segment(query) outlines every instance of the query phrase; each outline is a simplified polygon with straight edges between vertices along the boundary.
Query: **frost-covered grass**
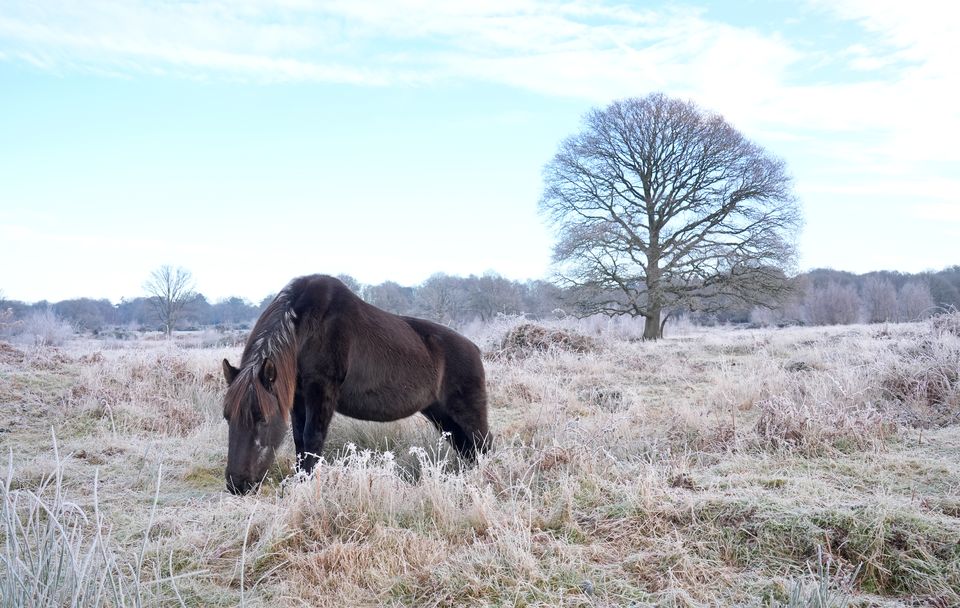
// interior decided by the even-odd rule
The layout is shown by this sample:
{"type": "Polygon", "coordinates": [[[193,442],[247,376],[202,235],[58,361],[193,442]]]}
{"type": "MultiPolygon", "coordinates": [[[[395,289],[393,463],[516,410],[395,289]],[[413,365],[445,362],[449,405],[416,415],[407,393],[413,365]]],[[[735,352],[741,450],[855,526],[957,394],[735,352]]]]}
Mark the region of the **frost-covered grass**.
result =
{"type": "MultiPolygon", "coordinates": [[[[238,358],[239,347],[215,343],[72,341],[66,348],[0,345],[0,443],[13,457],[4,493],[5,540],[16,521],[61,524],[17,539],[17,555],[36,545],[51,554],[88,556],[95,568],[66,570],[62,589],[97,588],[116,606],[111,580],[149,605],[694,606],[960,605],[960,337],[944,323],[767,330],[700,329],[686,325],[659,343],[640,342],[630,322],[554,321],[545,328],[564,332],[553,345],[524,352],[503,346],[520,319],[503,319],[466,330],[484,348],[496,449],[473,467],[463,467],[425,419],[378,425],[336,417],[323,463],[309,481],[289,480],[294,454],[289,444],[259,494],[240,498],[222,492],[227,432],[220,413],[220,358],[238,358]],[[53,454],[50,426],[59,440],[59,457],[53,454]],[[570,344],[590,344],[582,353],[564,348],[570,344]]],[[[6,539],[0,605],[15,604],[11,589],[41,572],[29,559],[14,560],[6,539]]]]}
{"type": "Polygon", "coordinates": [[[51,472],[31,487],[15,487],[11,451],[5,479],[0,486],[0,530],[4,542],[0,555],[0,604],[15,608],[56,606],[91,608],[103,606],[138,607],[175,602],[185,606],[177,588],[177,579],[197,573],[172,574],[172,560],[165,575],[163,560],[154,560],[152,571],[145,568],[153,517],[159,495],[159,483],[155,489],[153,507],[143,530],[143,539],[139,549],[115,541],[99,509],[97,476],[92,483],[92,501],[89,510],[72,501],[64,484],[62,464],[55,436],[51,436],[54,458],[51,472]]]}

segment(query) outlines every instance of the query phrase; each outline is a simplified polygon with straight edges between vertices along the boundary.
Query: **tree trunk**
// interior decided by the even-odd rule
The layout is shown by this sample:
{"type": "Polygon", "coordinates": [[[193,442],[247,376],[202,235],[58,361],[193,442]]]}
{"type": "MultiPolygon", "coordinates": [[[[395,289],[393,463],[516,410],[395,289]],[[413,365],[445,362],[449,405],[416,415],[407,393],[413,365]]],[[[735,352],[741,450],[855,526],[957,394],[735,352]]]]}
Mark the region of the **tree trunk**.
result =
{"type": "Polygon", "coordinates": [[[660,338],[661,332],[661,310],[658,308],[650,311],[649,315],[645,317],[643,340],[656,340],[660,338]]]}
{"type": "MultiPolygon", "coordinates": [[[[658,340],[661,335],[661,323],[662,303],[660,289],[659,251],[658,246],[660,236],[657,232],[651,231],[650,238],[651,243],[646,254],[647,260],[647,273],[645,279],[648,297],[648,314],[645,318],[644,340],[658,340]]],[[[651,212],[649,219],[651,226],[654,219],[651,212]]]]}
{"type": "Polygon", "coordinates": [[[673,311],[672,311],[664,315],[660,324],[659,337],[661,340],[664,336],[664,329],[667,322],[672,315],[673,311]]]}

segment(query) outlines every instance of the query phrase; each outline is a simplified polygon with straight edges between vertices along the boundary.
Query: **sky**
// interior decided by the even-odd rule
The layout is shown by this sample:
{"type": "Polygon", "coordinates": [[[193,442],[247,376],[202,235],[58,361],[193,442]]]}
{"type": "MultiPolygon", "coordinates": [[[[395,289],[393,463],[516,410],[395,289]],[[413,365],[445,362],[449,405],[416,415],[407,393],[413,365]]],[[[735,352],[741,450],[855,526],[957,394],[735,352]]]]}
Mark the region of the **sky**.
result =
{"type": "Polygon", "coordinates": [[[960,76],[957,66],[960,3],[874,0],[597,2],[400,0],[391,2],[285,0],[76,2],[0,0],[0,289],[7,298],[31,301],[87,297],[118,299],[141,296],[150,271],[166,263],[191,270],[198,290],[212,300],[235,295],[258,301],[303,273],[350,274],[365,283],[417,284],[436,272],[463,275],[495,272],[512,279],[547,278],[553,236],[537,209],[543,170],[563,139],[580,131],[584,113],[615,100],[659,91],[721,114],[742,133],[787,163],[804,216],[796,271],[827,267],[861,273],[880,269],[916,272],[960,264],[960,76]]]}

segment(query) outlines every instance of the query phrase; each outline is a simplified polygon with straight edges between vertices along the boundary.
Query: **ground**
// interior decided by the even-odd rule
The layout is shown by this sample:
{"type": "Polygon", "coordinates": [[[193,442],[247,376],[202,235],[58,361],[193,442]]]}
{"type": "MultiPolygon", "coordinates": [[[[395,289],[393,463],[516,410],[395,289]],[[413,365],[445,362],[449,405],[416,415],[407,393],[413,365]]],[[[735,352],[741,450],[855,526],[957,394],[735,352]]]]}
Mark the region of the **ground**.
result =
{"type": "Polygon", "coordinates": [[[0,344],[0,444],[10,460],[4,483],[0,605],[40,605],[44,596],[57,605],[356,606],[871,606],[960,606],[960,336],[946,323],[749,330],[682,327],[659,342],[636,341],[637,327],[625,322],[553,322],[543,331],[516,333],[518,319],[465,329],[484,349],[496,448],[474,466],[464,466],[424,419],[377,425],[337,417],[323,462],[309,480],[290,479],[294,449],[289,441],[259,494],[240,498],[223,492],[227,429],[221,413],[220,359],[238,360],[241,344],[230,339],[76,339],[58,348],[0,344]]]}

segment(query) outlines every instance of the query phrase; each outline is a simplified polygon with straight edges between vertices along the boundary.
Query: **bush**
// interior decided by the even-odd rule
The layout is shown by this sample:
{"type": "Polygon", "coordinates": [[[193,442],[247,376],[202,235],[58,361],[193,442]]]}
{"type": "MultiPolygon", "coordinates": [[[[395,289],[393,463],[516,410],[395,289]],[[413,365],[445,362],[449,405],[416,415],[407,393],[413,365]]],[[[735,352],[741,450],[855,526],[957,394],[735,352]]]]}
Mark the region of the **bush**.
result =
{"type": "Polygon", "coordinates": [[[932,318],[931,322],[933,330],[938,336],[950,335],[960,337],[960,311],[954,310],[951,312],[938,315],[932,318]]]}
{"type": "Polygon", "coordinates": [[[499,355],[522,357],[534,352],[545,352],[552,349],[581,353],[593,350],[597,347],[593,339],[573,331],[547,328],[542,326],[530,323],[524,323],[510,330],[504,337],[500,345],[499,355]]]}
{"type": "Polygon", "coordinates": [[[15,325],[13,310],[10,308],[6,308],[8,309],[0,310],[0,336],[7,331],[15,325]]]}
{"type": "Polygon", "coordinates": [[[32,312],[20,323],[16,324],[13,329],[12,340],[22,343],[28,343],[38,346],[60,346],[74,335],[74,328],[67,322],[55,314],[51,308],[46,310],[32,312]]]}

